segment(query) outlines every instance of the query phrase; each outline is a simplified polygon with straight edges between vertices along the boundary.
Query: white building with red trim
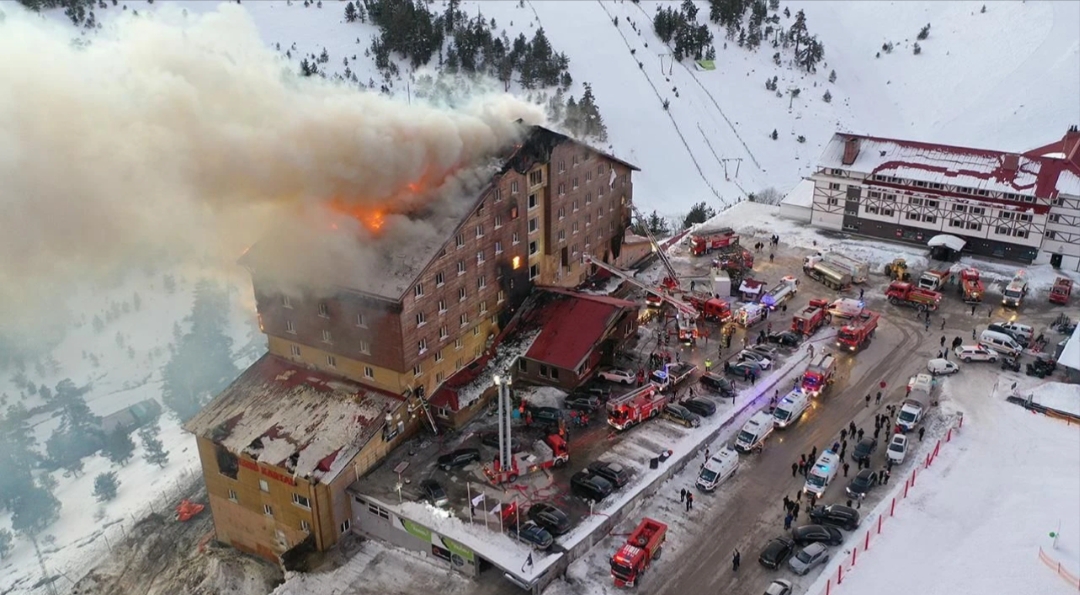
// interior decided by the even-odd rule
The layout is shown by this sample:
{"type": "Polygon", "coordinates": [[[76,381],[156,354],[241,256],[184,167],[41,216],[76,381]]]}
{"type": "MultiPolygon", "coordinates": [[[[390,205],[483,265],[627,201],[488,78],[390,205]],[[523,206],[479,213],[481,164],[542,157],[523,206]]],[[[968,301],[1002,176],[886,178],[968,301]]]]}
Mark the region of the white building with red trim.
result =
{"type": "Polygon", "coordinates": [[[1047,261],[1070,269],[1080,267],[1080,131],[1074,126],[1057,142],[1022,153],[960,147],[841,133],[836,133],[825,148],[813,175],[811,224],[822,228],[897,241],[924,244],[937,235],[948,234],[965,240],[963,252],[1022,262],[1047,261]]]}

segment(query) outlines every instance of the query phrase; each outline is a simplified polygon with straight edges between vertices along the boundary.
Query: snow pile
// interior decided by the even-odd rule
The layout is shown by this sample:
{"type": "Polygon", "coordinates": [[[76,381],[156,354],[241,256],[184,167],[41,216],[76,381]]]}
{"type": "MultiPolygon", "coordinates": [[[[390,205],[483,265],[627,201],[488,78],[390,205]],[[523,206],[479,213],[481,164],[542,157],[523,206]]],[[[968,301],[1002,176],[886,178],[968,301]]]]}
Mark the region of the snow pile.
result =
{"type": "MultiPolygon", "coordinates": [[[[1001,399],[987,399],[997,376],[992,371],[966,372],[962,390],[949,390],[960,385],[947,384],[944,391],[964,413],[964,425],[928,470],[920,470],[918,482],[865,554],[860,553],[856,566],[845,578],[837,593],[873,593],[884,595],[979,593],[1067,593],[1067,584],[1039,560],[1040,548],[1075,576],[1080,573],[1080,461],[1080,432],[1061,421],[1034,415],[1001,399]],[[1060,534],[1055,547],[1049,532],[1060,534]],[[881,580],[888,576],[904,578],[896,581],[881,580]]],[[[1051,398],[1062,389],[1050,382],[1034,390],[1037,399],[1051,398]]],[[[823,594],[826,580],[834,573],[828,572],[808,591],[809,595],[823,594]]]]}
{"type": "Polygon", "coordinates": [[[1031,395],[1034,402],[1044,406],[1065,412],[1080,415],[1080,385],[1055,382],[1046,382],[1029,389],[1018,387],[1015,392],[1019,395],[1031,395]]]}
{"type": "Polygon", "coordinates": [[[545,386],[537,386],[533,387],[520,387],[514,389],[515,394],[525,400],[529,405],[536,406],[561,408],[564,400],[568,393],[555,387],[545,386]]]}

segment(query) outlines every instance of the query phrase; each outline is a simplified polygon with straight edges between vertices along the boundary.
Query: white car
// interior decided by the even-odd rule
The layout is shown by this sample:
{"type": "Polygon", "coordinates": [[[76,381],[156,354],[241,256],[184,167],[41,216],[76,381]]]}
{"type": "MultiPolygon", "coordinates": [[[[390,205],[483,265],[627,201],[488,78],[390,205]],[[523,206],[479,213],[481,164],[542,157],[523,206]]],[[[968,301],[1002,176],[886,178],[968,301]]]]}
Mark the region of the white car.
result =
{"type": "Polygon", "coordinates": [[[888,459],[897,465],[902,464],[906,456],[907,442],[907,437],[903,434],[894,434],[888,445],[886,452],[888,459]]]}
{"type": "Polygon", "coordinates": [[[747,349],[742,351],[738,354],[737,361],[749,361],[757,363],[762,370],[768,370],[771,366],[772,360],[762,353],[761,353],[747,349]]]}
{"type": "Polygon", "coordinates": [[[956,357],[965,363],[969,363],[973,361],[985,361],[993,363],[997,361],[999,357],[998,353],[981,345],[961,345],[954,350],[956,357]]]}
{"type": "Polygon", "coordinates": [[[930,359],[927,365],[928,370],[933,376],[950,375],[959,372],[959,366],[954,362],[942,358],[930,359]]]}
{"type": "Polygon", "coordinates": [[[1015,336],[1021,336],[1025,341],[1030,342],[1034,335],[1034,328],[1028,325],[1012,322],[998,322],[997,325],[1000,326],[1015,336]]]}
{"type": "Polygon", "coordinates": [[[601,378],[608,381],[632,385],[636,383],[637,377],[636,373],[628,370],[615,368],[611,368],[600,371],[599,376],[601,378]]]}
{"type": "Polygon", "coordinates": [[[766,590],[764,595],[792,595],[793,591],[791,582],[783,579],[775,579],[766,590]]]}

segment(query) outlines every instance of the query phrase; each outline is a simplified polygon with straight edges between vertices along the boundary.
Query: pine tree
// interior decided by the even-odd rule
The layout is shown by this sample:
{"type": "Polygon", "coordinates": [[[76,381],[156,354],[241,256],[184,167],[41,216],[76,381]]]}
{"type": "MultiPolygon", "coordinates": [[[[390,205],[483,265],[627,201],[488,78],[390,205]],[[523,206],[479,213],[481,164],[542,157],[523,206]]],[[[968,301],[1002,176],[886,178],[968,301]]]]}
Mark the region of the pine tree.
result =
{"type": "Polygon", "coordinates": [[[584,92],[578,106],[582,117],[582,132],[584,136],[594,138],[602,142],[607,141],[607,131],[595,102],[595,98],[590,83],[584,83],[584,92]]]}
{"type": "Polygon", "coordinates": [[[169,458],[169,452],[164,450],[163,445],[158,436],[160,429],[156,423],[152,425],[145,426],[139,430],[139,435],[145,450],[144,458],[148,463],[156,465],[163,468],[167,465],[169,458]]]}
{"type": "Polygon", "coordinates": [[[16,499],[29,487],[33,485],[31,470],[38,465],[40,457],[33,448],[35,439],[28,422],[30,414],[24,405],[20,402],[9,407],[4,415],[0,417],[0,509],[12,509],[16,499]]]}
{"type": "Polygon", "coordinates": [[[778,138],[778,132],[775,128],[770,135],[770,138],[773,140],[777,140],[778,138]]]}
{"type": "Polygon", "coordinates": [[[832,99],[831,93],[827,90],[826,91],[823,96],[823,101],[827,102],[825,103],[830,103],[832,99]]]}
{"type": "Polygon", "coordinates": [[[93,495],[98,502],[104,502],[113,500],[116,496],[118,491],[119,483],[116,472],[111,472],[102,473],[95,477],[93,495]]]}
{"type": "Polygon", "coordinates": [[[919,42],[915,42],[913,48],[913,53],[918,56],[921,52],[921,46],[917,43],[919,42]]]}
{"type": "Polygon", "coordinates": [[[125,428],[118,427],[107,435],[103,447],[103,451],[106,456],[111,462],[122,466],[127,464],[133,454],[135,447],[134,442],[125,428]]]}
{"type": "Polygon", "coordinates": [[[11,507],[12,511],[12,529],[26,536],[35,536],[54,522],[58,518],[61,504],[50,491],[31,483],[16,499],[11,507]]]}
{"type": "Polygon", "coordinates": [[[683,229],[687,228],[694,224],[703,223],[715,216],[715,211],[704,202],[700,202],[692,206],[690,210],[684,218],[683,225],[683,229]]]}
{"type": "Polygon", "coordinates": [[[835,83],[837,76],[835,70],[832,70],[829,75],[828,79],[830,83],[835,83]]]}
{"type": "Polygon", "coordinates": [[[0,560],[7,558],[13,548],[14,537],[12,532],[2,528],[0,531],[0,560]]]}
{"type": "Polygon", "coordinates": [[[352,1],[349,1],[346,6],[344,13],[346,22],[351,23],[357,21],[357,13],[356,8],[352,1]]]}
{"type": "Polygon", "coordinates": [[[931,26],[929,23],[922,28],[917,36],[917,40],[924,40],[928,38],[931,26]]]}
{"type": "Polygon", "coordinates": [[[60,408],[60,425],[49,438],[46,443],[46,450],[53,463],[66,469],[77,477],[82,472],[82,458],[94,453],[102,447],[104,437],[100,429],[101,418],[92,413],[86,403],[83,396],[91,387],[76,387],[70,379],[65,379],[58,384],[54,401],[60,408]]]}

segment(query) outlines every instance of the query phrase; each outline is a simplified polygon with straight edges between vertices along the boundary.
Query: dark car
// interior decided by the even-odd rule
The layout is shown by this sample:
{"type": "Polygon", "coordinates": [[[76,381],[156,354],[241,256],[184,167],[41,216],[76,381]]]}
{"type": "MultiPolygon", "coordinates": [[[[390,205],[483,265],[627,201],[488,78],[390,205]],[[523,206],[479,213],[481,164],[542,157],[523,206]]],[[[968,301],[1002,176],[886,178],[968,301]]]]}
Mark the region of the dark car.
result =
{"type": "Polygon", "coordinates": [[[725,363],[724,369],[726,374],[741,377],[746,377],[747,373],[752,371],[755,374],[760,377],[763,371],[761,366],[755,362],[743,360],[733,364],[729,364],[725,363]]]}
{"type": "Polygon", "coordinates": [[[530,521],[519,525],[513,524],[510,526],[508,531],[511,536],[522,542],[532,545],[535,549],[544,550],[550,549],[554,541],[552,535],[545,529],[534,522],[530,521]]]}
{"type": "Polygon", "coordinates": [[[871,437],[866,437],[859,441],[855,447],[852,456],[852,460],[857,462],[869,460],[877,449],[877,440],[871,437]]]}
{"type": "Polygon", "coordinates": [[[792,529],[791,538],[800,547],[814,543],[821,543],[831,546],[836,546],[841,544],[843,540],[843,535],[837,527],[820,525],[805,525],[792,529]]]}
{"type": "Polygon", "coordinates": [[[587,466],[588,470],[612,483],[616,488],[620,488],[626,485],[632,477],[632,473],[629,468],[619,463],[603,461],[594,461],[587,466]]]}
{"type": "Polygon", "coordinates": [[[768,568],[773,569],[779,568],[794,551],[795,544],[792,540],[785,537],[778,537],[771,540],[764,548],[759,557],[759,563],[768,568]]]}
{"type": "Polygon", "coordinates": [[[458,449],[447,454],[440,456],[437,461],[437,465],[445,471],[449,471],[454,468],[458,468],[463,467],[480,460],[480,453],[478,449],[474,448],[458,449]]]}
{"type": "MultiPolygon", "coordinates": [[[[480,435],[480,440],[482,445],[497,449],[499,448],[499,434],[496,432],[487,432],[480,435]]],[[[519,453],[523,447],[517,437],[511,437],[511,453],[519,453]]]]}
{"type": "Polygon", "coordinates": [[[812,522],[819,524],[835,526],[845,530],[851,531],[858,527],[860,520],[860,516],[858,511],[852,508],[846,506],[833,504],[835,505],[817,506],[810,510],[809,515],[812,522]]]}
{"type": "Polygon", "coordinates": [[[775,344],[784,347],[796,347],[801,344],[803,337],[801,334],[790,331],[785,331],[777,333],[766,335],[766,341],[771,344],[775,344]]]}
{"type": "Polygon", "coordinates": [[[611,494],[614,489],[613,484],[599,475],[586,470],[582,470],[574,475],[571,479],[570,484],[572,493],[587,500],[599,501],[611,494]]]}
{"type": "Polygon", "coordinates": [[[423,499],[435,506],[442,507],[448,506],[449,502],[447,495],[443,487],[436,480],[430,479],[425,479],[420,484],[420,489],[423,499]]]}
{"type": "Polygon", "coordinates": [[[1024,348],[1027,348],[1029,343],[1028,336],[1008,328],[1000,324],[994,323],[987,326],[986,330],[1000,333],[1012,338],[1019,345],[1024,348]]]}
{"type": "Polygon", "coordinates": [[[848,495],[857,498],[863,498],[874,486],[878,484],[878,473],[869,469],[863,469],[852,479],[846,489],[848,495]]]}
{"type": "Polygon", "coordinates": [[[697,415],[704,417],[712,416],[716,411],[716,405],[707,399],[697,398],[685,400],[682,404],[688,410],[697,415]]]}
{"type": "Polygon", "coordinates": [[[528,407],[527,412],[531,415],[533,423],[548,424],[557,424],[562,418],[562,411],[554,407],[528,407]]]}
{"type": "Polygon", "coordinates": [[[764,356],[774,362],[776,361],[779,351],[776,347],[766,344],[758,344],[747,348],[746,351],[751,351],[764,356]]]}
{"type": "Polygon", "coordinates": [[[676,404],[669,404],[664,408],[662,416],[674,422],[687,427],[700,427],[700,418],[684,406],[676,404]]]}
{"type": "Polygon", "coordinates": [[[701,383],[710,389],[720,394],[721,397],[728,398],[736,395],[737,389],[733,381],[720,374],[709,372],[702,375],[700,379],[701,383]]]}
{"type": "Polygon", "coordinates": [[[594,395],[582,394],[573,394],[565,398],[563,405],[565,409],[587,412],[591,413],[601,408],[602,404],[600,397],[594,395]]]}
{"type": "Polygon", "coordinates": [[[553,504],[545,502],[539,502],[530,506],[527,515],[529,519],[548,531],[553,535],[561,535],[569,531],[571,524],[570,518],[567,513],[553,504]]]}

